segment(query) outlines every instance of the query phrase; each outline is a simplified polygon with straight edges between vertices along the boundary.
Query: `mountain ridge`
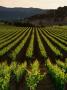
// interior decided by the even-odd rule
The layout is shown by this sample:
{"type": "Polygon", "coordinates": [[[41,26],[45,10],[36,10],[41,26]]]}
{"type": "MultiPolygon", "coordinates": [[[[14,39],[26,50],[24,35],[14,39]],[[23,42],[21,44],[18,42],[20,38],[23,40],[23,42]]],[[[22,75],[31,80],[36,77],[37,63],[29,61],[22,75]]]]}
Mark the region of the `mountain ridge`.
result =
{"type": "Polygon", "coordinates": [[[15,7],[14,8],[4,7],[0,6],[0,20],[14,20],[23,19],[37,14],[46,13],[48,11],[46,9],[34,8],[31,7],[29,8],[15,7]]]}

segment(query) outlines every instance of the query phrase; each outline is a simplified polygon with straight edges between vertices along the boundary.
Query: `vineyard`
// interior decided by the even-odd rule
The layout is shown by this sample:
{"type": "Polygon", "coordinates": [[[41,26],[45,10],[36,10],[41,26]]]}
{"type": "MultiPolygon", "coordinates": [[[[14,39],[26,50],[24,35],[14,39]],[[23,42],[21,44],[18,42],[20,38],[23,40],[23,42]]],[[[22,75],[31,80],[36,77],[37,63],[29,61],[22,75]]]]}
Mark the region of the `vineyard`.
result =
{"type": "Polygon", "coordinates": [[[58,26],[40,27],[19,27],[4,25],[0,25],[0,90],[67,90],[67,26],[58,26]]]}

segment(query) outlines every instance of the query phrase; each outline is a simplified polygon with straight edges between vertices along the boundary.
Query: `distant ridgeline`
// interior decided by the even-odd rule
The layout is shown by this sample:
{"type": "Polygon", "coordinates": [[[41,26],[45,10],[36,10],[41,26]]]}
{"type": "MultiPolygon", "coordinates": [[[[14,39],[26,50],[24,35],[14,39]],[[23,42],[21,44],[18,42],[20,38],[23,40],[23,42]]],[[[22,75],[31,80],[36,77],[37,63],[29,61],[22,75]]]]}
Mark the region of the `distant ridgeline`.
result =
{"type": "Polygon", "coordinates": [[[53,10],[55,9],[51,10],[48,10],[47,13],[40,14],[29,17],[28,20],[30,22],[33,24],[38,25],[42,25],[42,26],[46,24],[54,24],[65,25],[66,24],[67,26],[67,6],[63,6],[65,7],[58,7],[60,8],[53,10]]]}
{"type": "Polygon", "coordinates": [[[34,15],[44,13],[46,13],[47,10],[45,10],[37,8],[31,8],[33,7],[29,8],[23,8],[19,7],[13,8],[8,8],[0,6],[0,20],[14,21],[22,19],[27,18],[34,15]]]}
{"type": "Polygon", "coordinates": [[[52,9],[48,10],[50,9],[46,10],[48,9],[44,10],[46,9],[31,8],[10,8],[0,7],[0,21],[3,22],[8,23],[6,24],[11,24],[19,26],[42,26],[50,24],[50,25],[53,24],[51,25],[56,24],[62,25],[66,24],[67,26],[67,6],[63,6],[65,7],[60,7],[57,9],[52,9]]]}

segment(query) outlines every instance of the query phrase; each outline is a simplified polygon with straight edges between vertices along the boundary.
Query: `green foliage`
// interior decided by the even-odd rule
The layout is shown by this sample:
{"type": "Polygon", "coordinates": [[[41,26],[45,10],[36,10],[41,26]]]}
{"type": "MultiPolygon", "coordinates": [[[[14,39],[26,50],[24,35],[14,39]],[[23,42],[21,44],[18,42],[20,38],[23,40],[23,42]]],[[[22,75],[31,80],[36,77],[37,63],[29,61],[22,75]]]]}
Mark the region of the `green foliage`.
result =
{"type": "MultiPolygon", "coordinates": [[[[16,59],[16,57],[19,53],[25,44],[30,34],[31,30],[30,30],[27,35],[21,42],[15,49],[15,50],[12,51],[12,53],[10,53],[10,57],[14,60],[16,59]]],[[[18,39],[19,42],[20,38],[21,40],[23,36],[24,37],[27,31],[18,39]]]]}
{"type": "MultiPolygon", "coordinates": [[[[41,27],[42,28],[38,27],[40,28],[22,27],[21,29],[21,27],[7,26],[2,25],[1,27],[0,25],[0,59],[5,55],[13,60],[15,61],[10,64],[12,65],[8,65],[5,61],[4,63],[0,63],[0,90],[9,90],[9,85],[11,78],[11,72],[15,73],[17,84],[21,78],[26,74],[26,81],[27,85],[30,89],[31,90],[35,90],[39,81],[43,79],[44,75],[41,74],[39,66],[39,62],[37,60],[32,64],[30,65],[30,69],[31,70],[27,69],[27,63],[25,62],[21,64],[19,64],[14,60],[16,60],[18,55],[21,51],[22,49],[23,51],[24,46],[26,43],[31,33],[32,31],[32,33],[29,45],[27,49],[26,54],[27,58],[32,58],[34,54],[34,44],[35,40],[34,42],[35,33],[36,33],[36,37],[40,52],[41,52],[41,56],[45,57],[44,58],[44,59],[50,56],[46,56],[48,55],[46,54],[51,52],[45,52],[50,50],[45,50],[45,47],[42,42],[42,40],[40,36],[42,36],[43,40],[47,43],[44,45],[47,45],[49,48],[58,58],[61,57],[61,58],[64,57],[62,53],[63,53],[63,50],[66,54],[67,50],[67,28],[66,26],[62,27],[56,26],[50,27],[52,26],[43,28],[41,27]]],[[[51,60],[47,60],[46,63],[47,68],[48,72],[51,76],[57,88],[57,90],[63,90],[64,88],[64,84],[67,83],[67,60],[66,58],[65,62],[60,61],[60,59],[56,61],[56,65],[54,65],[49,61],[51,60]]]]}
{"type": "Polygon", "coordinates": [[[65,73],[56,65],[52,65],[49,59],[48,59],[46,63],[47,69],[48,67],[48,72],[51,76],[54,82],[57,89],[58,90],[64,90],[65,78],[65,73]]]}
{"type": "Polygon", "coordinates": [[[58,48],[54,46],[46,36],[39,30],[39,31],[46,42],[51,49],[56,55],[57,56],[62,56],[62,54],[58,48]]]}
{"type": "Polygon", "coordinates": [[[25,70],[27,66],[27,63],[25,62],[21,64],[17,64],[16,62],[13,62],[10,66],[11,69],[14,73],[16,75],[17,81],[18,82],[25,73],[25,70]]]}
{"type": "Polygon", "coordinates": [[[10,81],[11,75],[11,71],[13,71],[16,76],[17,82],[18,82],[25,73],[25,68],[26,70],[27,63],[25,62],[21,64],[17,64],[16,62],[12,62],[10,66],[7,66],[9,65],[5,62],[1,64],[0,65],[0,90],[9,90],[10,86],[10,81]]]}
{"type": "Polygon", "coordinates": [[[61,67],[62,70],[66,73],[67,73],[67,63],[65,62],[63,62],[59,60],[56,61],[56,62],[59,67],[61,67]]]}
{"type": "MultiPolygon", "coordinates": [[[[15,37],[11,39],[6,42],[5,42],[0,45],[2,46],[2,44],[5,45],[4,43],[7,43],[8,45],[2,49],[0,51],[0,56],[3,56],[5,54],[14,46],[20,41],[18,40],[21,40],[23,36],[24,36],[27,31],[17,39],[16,38],[17,36],[15,36],[15,37]],[[9,41],[10,43],[12,39],[13,40],[16,39],[15,41],[9,44],[9,41]]],[[[10,57],[13,57],[11,55],[10,53],[10,57]]],[[[18,36],[19,34],[20,34],[19,32],[18,36]]],[[[2,48],[1,46],[0,49],[1,48],[2,48]]]]}
{"type": "Polygon", "coordinates": [[[37,37],[39,48],[41,53],[44,58],[47,58],[47,54],[43,44],[42,43],[42,42],[39,35],[38,31],[36,30],[37,37]]]}
{"type": "Polygon", "coordinates": [[[55,43],[59,46],[64,50],[67,51],[67,47],[61,43],[53,37],[49,35],[44,31],[43,31],[46,36],[48,37],[55,43]]]}
{"type": "Polygon", "coordinates": [[[44,75],[41,75],[39,67],[39,62],[37,60],[32,64],[31,65],[31,69],[32,70],[28,71],[26,79],[27,85],[30,89],[31,90],[36,90],[37,85],[39,82],[39,81],[43,79],[44,75]]]}
{"type": "Polygon", "coordinates": [[[9,86],[10,76],[10,67],[5,63],[1,64],[0,65],[0,90],[9,90],[9,86]]]}
{"type": "Polygon", "coordinates": [[[34,46],[34,31],[33,29],[32,34],[29,46],[27,50],[26,55],[27,57],[32,58],[33,54],[34,46]]]}

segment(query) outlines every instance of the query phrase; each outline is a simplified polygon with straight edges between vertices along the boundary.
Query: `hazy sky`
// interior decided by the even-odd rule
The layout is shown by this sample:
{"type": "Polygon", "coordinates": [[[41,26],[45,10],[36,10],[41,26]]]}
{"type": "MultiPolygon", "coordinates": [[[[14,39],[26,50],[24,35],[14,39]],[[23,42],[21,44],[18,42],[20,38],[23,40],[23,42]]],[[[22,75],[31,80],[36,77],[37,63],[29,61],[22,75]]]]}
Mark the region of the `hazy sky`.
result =
{"type": "Polygon", "coordinates": [[[67,6],[67,0],[0,0],[0,6],[13,7],[31,7],[42,8],[46,9],[47,7],[47,9],[52,8],[56,8],[60,6],[67,6]]]}

